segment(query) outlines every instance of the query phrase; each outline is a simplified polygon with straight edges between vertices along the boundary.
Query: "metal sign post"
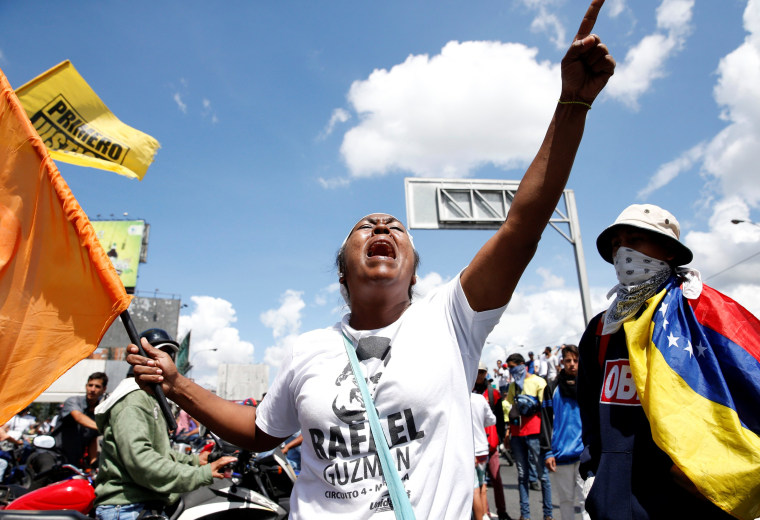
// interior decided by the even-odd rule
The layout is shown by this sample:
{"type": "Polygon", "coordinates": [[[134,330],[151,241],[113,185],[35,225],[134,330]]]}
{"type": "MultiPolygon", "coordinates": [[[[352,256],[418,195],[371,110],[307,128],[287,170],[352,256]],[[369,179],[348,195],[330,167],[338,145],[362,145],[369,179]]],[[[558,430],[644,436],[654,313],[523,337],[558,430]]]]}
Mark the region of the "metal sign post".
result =
{"type": "MultiPolygon", "coordinates": [[[[506,219],[511,203],[519,185],[519,181],[477,179],[443,179],[405,178],[407,224],[410,229],[498,229],[506,219]]],[[[575,199],[573,190],[565,189],[561,200],[549,221],[549,225],[568,241],[574,247],[575,259],[585,323],[589,323],[592,317],[587,274],[575,199]]]]}

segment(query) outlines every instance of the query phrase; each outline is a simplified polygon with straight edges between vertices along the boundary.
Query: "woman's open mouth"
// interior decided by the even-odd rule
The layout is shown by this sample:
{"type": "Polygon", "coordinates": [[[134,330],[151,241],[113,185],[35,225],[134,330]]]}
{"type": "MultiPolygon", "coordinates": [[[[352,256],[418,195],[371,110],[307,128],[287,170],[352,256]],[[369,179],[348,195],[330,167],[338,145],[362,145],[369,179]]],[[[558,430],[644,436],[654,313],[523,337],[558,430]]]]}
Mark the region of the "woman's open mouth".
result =
{"type": "Polygon", "coordinates": [[[386,257],[395,259],[396,257],[395,250],[390,242],[383,240],[377,240],[368,247],[367,254],[368,257],[386,257]]]}

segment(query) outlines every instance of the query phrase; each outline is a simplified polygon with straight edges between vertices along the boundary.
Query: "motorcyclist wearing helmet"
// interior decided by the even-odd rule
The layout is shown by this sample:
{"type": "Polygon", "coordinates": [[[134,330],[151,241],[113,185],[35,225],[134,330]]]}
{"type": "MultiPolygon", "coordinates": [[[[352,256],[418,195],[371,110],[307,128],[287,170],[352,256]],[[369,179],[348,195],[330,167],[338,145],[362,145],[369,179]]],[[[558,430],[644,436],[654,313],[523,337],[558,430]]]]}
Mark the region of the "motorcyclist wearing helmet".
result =
{"type": "MultiPolygon", "coordinates": [[[[161,509],[177,502],[180,493],[188,492],[212,483],[213,477],[220,478],[224,476],[220,470],[226,465],[235,461],[235,457],[224,457],[207,464],[208,454],[196,455],[181,454],[171,449],[166,422],[154,397],[146,392],[140,392],[131,367],[126,378],[119,384],[110,397],[95,409],[95,420],[104,440],[98,474],[96,480],[96,516],[102,520],[134,520],[145,509],[161,509]]],[[[151,345],[167,353],[173,358],[178,350],[178,345],[167,332],[161,329],[149,329],[141,334],[151,345]]]]}

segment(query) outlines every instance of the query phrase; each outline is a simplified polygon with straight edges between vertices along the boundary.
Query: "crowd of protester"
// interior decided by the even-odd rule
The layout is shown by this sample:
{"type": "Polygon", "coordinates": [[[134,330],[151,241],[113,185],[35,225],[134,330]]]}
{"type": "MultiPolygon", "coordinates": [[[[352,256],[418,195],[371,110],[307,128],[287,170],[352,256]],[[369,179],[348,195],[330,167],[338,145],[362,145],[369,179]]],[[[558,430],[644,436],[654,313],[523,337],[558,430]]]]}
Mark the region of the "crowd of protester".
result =
{"type": "MultiPolygon", "coordinates": [[[[291,342],[265,400],[253,407],[227,401],[179,374],[174,362],[178,344],[158,328],[142,333],[142,350],[128,346],[129,376],[105,399],[108,379],[102,372],[89,376],[84,395],[67,399],[50,433],[69,463],[100,468],[95,479],[99,520],[135,520],[150,503],[171,504],[180,492],[210,484],[227,460],[209,461],[200,456],[179,457],[170,450],[165,421],[150,386],[155,385],[184,412],[179,417],[184,438],[194,441],[201,423],[229,442],[258,453],[282,446],[301,471],[290,501],[292,518],[388,518],[509,519],[508,507],[524,520],[531,518],[530,491],[541,491],[541,517],[553,520],[552,490],[556,488],[562,520],[574,518],[576,508],[594,519],[727,518],[760,514],[757,471],[722,485],[720,472],[708,468],[709,486],[693,477],[691,462],[668,448],[669,417],[659,420],[652,399],[676,399],[687,392],[671,379],[657,380],[663,391],[638,395],[634,369],[642,354],[628,347],[647,335],[645,326],[658,320],[661,328],[677,324],[663,320],[668,308],[707,302],[699,294],[715,294],[702,284],[697,271],[681,267],[692,260],[691,251],[679,242],[680,226],[672,214],[654,205],[629,206],[596,240],[600,256],[614,266],[618,282],[610,309],[593,319],[578,345],[545,348],[539,355],[514,353],[490,369],[479,363],[484,344],[507,307],[567,183],[589,109],[614,72],[615,60],[592,29],[603,1],[593,0],[561,64],[562,87],[546,134],[511,203],[508,218],[454,279],[412,302],[420,256],[408,231],[392,214],[372,213],[360,219],[349,231],[337,254],[338,282],[349,311],[336,325],[307,332],[291,342]],[[500,470],[503,460],[516,469],[520,504],[506,504],[500,470]],[[497,510],[489,513],[485,490],[490,481],[497,510]],[[656,299],[668,298],[661,317],[653,318],[656,299]],[[422,382],[418,371],[435,359],[436,367],[422,382]]],[[[757,381],[747,377],[745,393],[734,411],[736,430],[748,424],[757,437],[757,381]]],[[[703,335],[679,349],[666,350],[679,340],[670,334],[663,356],[716,357],[703,335]]],[[[725,459],[739,454],[750,468],[759,465],[740,440],[722,447],[725,459]]],[[[37,421],[23,413],[2,431],[6,439],[25,440],[9,433],[12,427],[30,428],[37,421]]],[[[677,416],[683,406],[666,411],[677,416]]],[[[746,322],[758,322],[747,312],[746,322]]],[[[707,428],[699,435],[716,435],[707,428]]]]}

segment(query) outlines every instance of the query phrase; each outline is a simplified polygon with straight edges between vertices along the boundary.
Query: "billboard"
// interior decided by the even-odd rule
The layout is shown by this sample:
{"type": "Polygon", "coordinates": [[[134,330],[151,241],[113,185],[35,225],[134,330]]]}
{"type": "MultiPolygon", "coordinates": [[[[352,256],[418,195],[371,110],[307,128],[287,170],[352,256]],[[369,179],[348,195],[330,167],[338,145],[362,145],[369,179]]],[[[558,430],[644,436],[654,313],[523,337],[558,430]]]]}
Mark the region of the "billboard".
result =
{"type": "Polygon", "coordinates": [[[133,292],[136,285],[139,261],[145,262],[145,256],[142,251],[147,249],[147,231],[149,227],[143,220],[117,220],[113,221],[103,220],[91,221],[102,246],[107,253],[128,292],[133,292]]]}

